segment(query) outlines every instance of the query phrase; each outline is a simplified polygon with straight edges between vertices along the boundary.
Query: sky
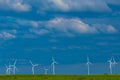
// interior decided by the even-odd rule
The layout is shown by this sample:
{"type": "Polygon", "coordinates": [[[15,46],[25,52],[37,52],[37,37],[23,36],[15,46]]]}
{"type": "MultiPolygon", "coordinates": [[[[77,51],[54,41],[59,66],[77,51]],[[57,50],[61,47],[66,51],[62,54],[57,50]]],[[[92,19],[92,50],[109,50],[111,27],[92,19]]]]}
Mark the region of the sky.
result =
{"type": "Polygon", "coordinates": [[[40,74],[44,74],[44,67],[49,68],[49,74],[51,74],[51,71],[52,55],[58,63],[56,66],[56,74],[87,74],[86,59],[88,55],[92,64],[90,67],[91,74],[100,74],[109,73],[109,65],[108,60],[113,56],[118,63],[112,72],[119,74],[120,72],[119,66],[120,68],[120,36],[119,38],[120,32],[120,1],[118,0],[62,0],[0,0],[0,68],[0,74],[4,74],[6,69],[4,65],[13,64],[14,60],[18,59],[16,66],[18,67],[17,74],[31,74],[31,65],[29,62],[30,59],[34,63],[40,64],[40,66],[36,67],[36,73],[40,74]]]}

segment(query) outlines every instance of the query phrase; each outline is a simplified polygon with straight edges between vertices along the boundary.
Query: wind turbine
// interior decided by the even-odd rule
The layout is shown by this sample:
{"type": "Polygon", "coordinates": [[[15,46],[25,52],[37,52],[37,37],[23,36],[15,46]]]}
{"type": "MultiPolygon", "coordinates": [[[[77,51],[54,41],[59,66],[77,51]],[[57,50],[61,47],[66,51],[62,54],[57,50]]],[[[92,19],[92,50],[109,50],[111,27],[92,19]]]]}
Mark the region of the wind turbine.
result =
{"type": "Polygon", "coordinates": [[[48,73],[48,69],[46,68],[44,68],[46,76],[48,73]]]}
{"type": "Polygon", "coordinates": [[[33,76],[35,73],[35,67],[39,66],[39,64],[33,64],[31,60],[30,62],[32,66],[32,70],[33,76]]]}
{"type": "Polygon", "coordinates": [[[17,59],[16,59],[13,64],[14,65],[9,65],[9,67],[10,67],[13,74],[16,74],[17,67],[16,66],[17,59]]]}
{"type": "Polygon", "coordinates": [[[10,74],[11,73],[16,74],[17,67],[16,66],[17,59],[16,59],[13,64],[12,66],[9,62],[9,66],[6,66],[7,70],[5,71],[8,72],[10,74]]]}
{"type": "Polygon", "coordinates": [[[111,75],[112,73],[112,64],[113,66],[112,58],[108,61],[109,63],[109,67],[111,75]]]}
{"type": "Polygon", "coordinates": [[[6,67],[6,74],[10,74],[10,72],[12,68],[10,68],[10,66],[5,65],[6,67]]]}
{"type": "Polygon", "coordinates": [[[88,69],[88,75],[90,75],[90,65],[93,64],[89,61],[89,57],[87,55],[87,64],[86,62],[88,69]]]}
{"type": "Polygon", "coordinates": [[[57,64],[57,63],[54,58],[53,56],[52,59],[52,65],[51,63],[52,67],[53,71],[52,69],[53,72],[53,75],[55,75],[55,64],[57,64]]]}
{"type": "Polygon", "coordinates": [[[16,74],[17,67],[16,66],[17,58],[14,62],[13,67],[13,74],[16,74]]]}

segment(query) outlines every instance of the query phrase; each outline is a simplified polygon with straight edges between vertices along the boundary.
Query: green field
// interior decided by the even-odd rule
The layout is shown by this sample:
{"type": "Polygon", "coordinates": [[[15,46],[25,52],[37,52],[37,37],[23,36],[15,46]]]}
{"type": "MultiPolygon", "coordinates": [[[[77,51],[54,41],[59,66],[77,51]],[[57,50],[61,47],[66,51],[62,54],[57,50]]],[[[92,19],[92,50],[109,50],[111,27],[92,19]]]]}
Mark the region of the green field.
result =
{"type": "Polygon", "coordinates": [[[1,75],[0,78],[0,80],[120,80],[120,75],[89,75],[91,76],[83,75],[53,75],[55,76],[51,75],[1,75]]]}

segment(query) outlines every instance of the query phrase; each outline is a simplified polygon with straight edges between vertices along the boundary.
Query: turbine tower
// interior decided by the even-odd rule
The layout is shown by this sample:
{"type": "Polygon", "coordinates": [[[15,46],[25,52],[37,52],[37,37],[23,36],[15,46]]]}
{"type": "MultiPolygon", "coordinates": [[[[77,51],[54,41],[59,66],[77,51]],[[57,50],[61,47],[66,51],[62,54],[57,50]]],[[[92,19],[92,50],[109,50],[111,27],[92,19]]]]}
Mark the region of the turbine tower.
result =
{"type": "Polygon", "coordinates": [[[52,67],[53,71],[52,69],[53,72],[53,75],[55,75],[55,64],[57,64],[57,63],[54,58],[53,56],[52,59],[52,65],[51,63],[52,67]]]}
{"type": "Polygon", "coordinates": [[[108,61],[109,63],[110,74],[112,74],[112,69],[113,65],[112,58],[108,61]]]}
{"type": "Polygon", "coordinates": [[[88,75],[90,75],[90,68],[91,62],[89,60],[89,56],[87,56],[87,64],[86,62],[88,69],[88,75]]]}
{"type": "Polygon", "coordinates": [[[35,73],[35,67],[39,66],[39,64],[33,64],[31,60],[30,62],[32,66],[32,70],[33,76],[35,73]]]}
{"type": "Polygon", "coordinates": [[[48,73],[48,69],[46,68],[44,68],[46,76],[48,73]]]}

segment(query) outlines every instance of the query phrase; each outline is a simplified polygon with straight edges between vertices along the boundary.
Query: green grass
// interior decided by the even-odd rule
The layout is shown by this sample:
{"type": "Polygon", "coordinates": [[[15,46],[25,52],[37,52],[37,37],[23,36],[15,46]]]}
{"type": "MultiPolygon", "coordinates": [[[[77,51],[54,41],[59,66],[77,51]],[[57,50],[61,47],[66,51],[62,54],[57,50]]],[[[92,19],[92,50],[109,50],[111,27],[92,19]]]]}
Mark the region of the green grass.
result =
{"type": "Polygon", "coordinates": [[[0,78],[0,80],[120,80],[120,75],[89,75],[91,76],[83,75],[53,75],[55,76],[51,75],[1,75],[0,78]]]}

